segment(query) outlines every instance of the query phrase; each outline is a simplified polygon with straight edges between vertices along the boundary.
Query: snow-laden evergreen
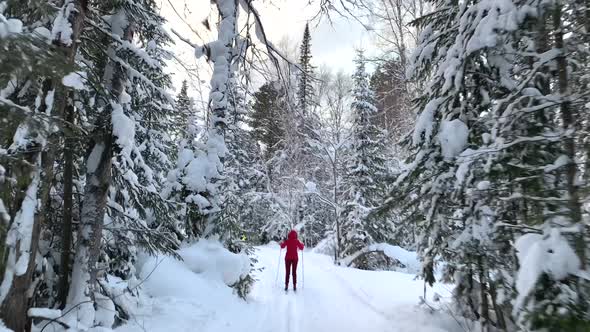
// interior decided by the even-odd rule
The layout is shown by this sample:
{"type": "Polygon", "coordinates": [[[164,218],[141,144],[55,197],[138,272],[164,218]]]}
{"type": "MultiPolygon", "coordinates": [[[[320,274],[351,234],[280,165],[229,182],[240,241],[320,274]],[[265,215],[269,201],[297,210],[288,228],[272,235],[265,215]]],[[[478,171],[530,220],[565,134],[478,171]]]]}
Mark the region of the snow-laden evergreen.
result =
{"type": "Polygon", "coordinates": [[[299,43],[271,42],[276,26],[263,24],[276,4],[244,0],[215,0],[203,6],[146,0],[89,1],[81,0],[0,0],[0,330],[18,331],[262,330],[415,331],[582,331],[590,320],[589,226],[590,196],[588,57],[590,22],[584,1],[472,0],[318,1],[320,15],[308,18],[308,11],[295,12],[303,35],[299,43]],[[354,73],[332,71],[335,63],[314,67],[319,58],[341,47],[326,47],[323,20],[338,12],[369,31],[366,57],[359,52],[354,73]],[[294,228],[307,249],[300,253],[298,294],[275,292],[275,281],[283,277],[283,254],[277,244],[294,228]],[[189,46],[190,62],[184,60],[184,47],[189,46]]]}
{"type": "MultiPolygon", "coordinates": [[[[370,218],[369,213],[378,203],[385,191],[386,187],[384,181],[387,173],[384,154],[385,150],[381,132],[375,124],[375,117],[377,113],[374,94],[369,85],[368,75],[366,71],[366,61],[362,51],[357,51],[356,70],[353,76],[352,106],[352,129],[351,140],[347,150],[348,154],[347,159],[345,182],[346,187],[345,192],[346,201],[344,204],[342,233],[344,243],[341,254],[344,257],[351,255],[365,247],[378,243],[387,241],[393,230],[388,219],[376,218],[370,218]]],[[[369,268],[371,264],[364,256],[361,261],[355,262],[355,266],[369,268]]]]}
{"type": "Polygon", "coordinates": [[[314,74],[314,68],[311,63],[312,59],[311,46],[311,35],[309,29],[309,24],[306,24],[303,35],[300,47],[299,66],[297,97],[297,104],[303,124],[312,111],[313,104],[315,93],[313,84],[314,74]]]}
{"type": "MultiPolygon", "coordinates": [[[[485,331],[495,327],[509,330],[547,328],[553,329],[575,329],[587,319],[583,313],[587,305],[588,283],[579,276],[587,259],[587,242],[578,232],[583,231],[577,182],[579,170],[573,161],[581,156],[576,143],[578,135],[586,135],[574,126],[571,94],[579,88],[577,79],[585,66],[577,65],[576,52],[583,54],[588,50],[575,49],[576,32],[566,39],[563,34],[562,17],[572,3],[566,1],[549,4],[501,1],[471,1],[459,4],[449,1],[433,1],[433,12],[418,21],[424,28],[419,47],[414,54],[414,75],[425,84],[425,90],[415,104],[418,115],[416,126],[408,144],[412,146],[412,156],[395,183],[388,206],[405,205],[410,216],[407,225],[418,229],[420,250],[424,266],[423,275],[428,282],[435,282],[435,266],[444,262],[443,280],[455,281],[454,295],[459,313],[479,322],[485,331]],[[538,259],[552,262],[553,255],[564,262],[558,273],[540,267],[538,259]],[[536,248],[548,248],[546,258],[537,257],[536,248]],[[536,244],[532,234],[544,234],[536,244]],[[566,48],[572,62],[568,63],[564,54],[566,48]],[[524,237],[527,244],[513,246],[524,237]]],[[[572,31],[580,18],[572,18],[572,31]]]]}

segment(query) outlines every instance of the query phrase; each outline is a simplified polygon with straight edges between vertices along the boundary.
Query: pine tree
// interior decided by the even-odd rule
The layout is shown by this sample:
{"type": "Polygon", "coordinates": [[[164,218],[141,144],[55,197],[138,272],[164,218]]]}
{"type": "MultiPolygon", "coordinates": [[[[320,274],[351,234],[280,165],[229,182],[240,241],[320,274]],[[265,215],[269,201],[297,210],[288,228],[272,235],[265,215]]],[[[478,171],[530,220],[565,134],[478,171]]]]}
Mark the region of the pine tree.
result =
{"type": "Polygon", "coordinates": [[[265,148],[264,154],[266,160],[274,156],[275,152],[284,148],[285,138],[285,133],[284,124],[282,118],[286,111],[286,106],[284,100],[284,96],[282,92],[276,88],[278,82],[269,82],[262,85],[258,91],[253,94],[254,100],[252,106],[252,111],[250,115],[249,125],[253,128],[252,133],[257,141],[261,143],[265,148]]]}
{"type": "Polygon", "coordinates": [[[314,98],[313,77],[314,68],[311,63],[312,58],[311,51],[311,37],[309,29],[309,24],[307,23],[305,27],[302,42],[300,48],[300,56],[298,64],[300,72],[299,73],[298,88],[297,93],[298,109],[303,122],[310,114],[314,98]]]}
{"type": "Polygon", "coordinates": [[[100,3],[91,13],[92,28],[85,31],[87,37],[81,48],[94,62],[85,64],[85,82],[89,86],[104,86],[105,89],[82,91],[80,110],[85,113],[87,125],[91,131],[88,141],[89,149],[85,159],[86,172],[76,250],[66,308],[74,309],[68,312],[83,325],[113,325],[108,322],[97,322],[95,312],[94,303],[100,302],[102,306],[119,305],[118,319],[124,319],[130,314],[121,297],[114,297],[104,278],[118,278],[131,282],[136,278],[133,264],[139,247],[149,253],[164,252],[173,254],[178,245],[178,238],[173,233],[176,208],[160,196],[164,169],[168,168],[170,151],[166,116],[172,108],[173,100],[165,91],[171,79],[163,73],[164,60],[169,56],[163,48],[170,39],[162,29],[164,21],[157,13],[155,2],[147,0],[139,2],[100,3]],[[98,274],[98,266],[106,266],[106,276],[98,274]],[[95,13],[110,13],[107,20],[95,13]],[[107,245],[102,244],[103,234],[108,240],[107,245]]]}
{"type": "Polygon", "coordinates": [[[243,298],[249,293],[254,282],[253,272],[257,261],[253,255],[254,251],[251,238],[255,234],[249,231],[251,223],[256,224],[254,208],[258,193],[263,190],[265,181],[260,150],[252,132],[245,130],[244,125],[247,108],[246,101],[246,92],[242,82],[233,76],[228,83],[228,125],[225,138],[227,149],[227,153],[224,162],[224,176],[219,186],[221,194],[220,201],[221,211],[215,214],[211,233],[219,236],[225,247],[235,253],[244,253],[250,256],[251,264],[251,272],[246,276],[240,279],[237,284],[233,285],[238,295],[243,298]]]}
{"type": "Polygon", "coordinates": [[[484,329],[491,324],[490,317],[492,311],[496,312],[498,323],[501,327],[505,322],[503,303],[499,304],[497,290],[505,286],[500,278],[489,280],[490,269],[510,270],[512,262],[505,257],[499,262],[494,242],[497,237],[503,237],[502,232],[494,227],[495,220],[490,213],[492,204],[485,188],[489,170],[483,158],[478,158],[477,149],[486,149],[490,116],[493,105],[491,100],[501,100],[511,82],[504,74],[506,68],[501,65],[507,50],[501,48],[508,45],[503,36],[505,27],[500,24],[502,16],[507,14],[508,8],[496,8],[494,4],[475,1],[469,6],[461,6],[445,1],[434,1],[436,8],[448,8],[425,18],[424,27],[429,26],[424,32],[414,60],[416,78],[427,83],[423,93],[416,101],[414,106],[419,115],[411,140],[412,151],[408,169],[397,178],[394,199],[404,196],[409,226],[416,225],[424,268],[423,276],[428,283],[434,282],[434,267],[440,259],[449,263],[442,280],[456,280],[455,299],[462,314],[481,321],[484,329]],[[487,12],[497,13],[486,18],[496,30],[493,35],[476,29],[487,12]],[[491,42],[487,45],[477,42],[484,32],[491,42]],[[450,51],[429,53],[429,47],[446,48],[450,51]],[[457,28],[457,20],[467,20],[471,23],[457,28]],[[493,61],[488,61],[485,57],[498,57],[493,61]]]}
{"type": "MultiPolygon", "coordinates": [[[[579,184],[580,167],[577,160],[587,158],[588,150],[584,150],[583,142],[588,133],[583,126],[583,121],[578,121],[579,111],[589,102],[587,97],[579,98],[573,97],[586,89],[588,69],[586,64],[589,51],[587,43],[590,23],[585,15],[576,12],[577,1],[558,1],[549,6],[535,5],[537,15],[530,15],[524,22],[525,29],[515,31],[513,39],[523,41],[518,47],[517,60],[522,64],[518,71],[521,75],[524,89],[511,92],[519,97],[508,103],[502,115],[515,119],[515,123],[501,124],[504,133],[509,132],[508,127],[518,133],[523,131],[522,125],[528,122],[527,137],[538,142],[525,147],[532,152],[523,159],[520,173],[525,173],[526,178],[522,180],[522,198],[516,201],[535,210],[542,209],[543,213],[540,217],[535,213],[525,214],[518,222],[541,230],[543,236],[522,231],[523,235],[516,241],[519,267],[515,287],[518,294],[513,311],[520,326],[524,329],[546,328],[550,330],[575,331],[588,325],[590,302],[590,282],[578,277],[578,269],[585,270],[588,265],[588,238],[584,234],[582,216],[582,199],[579,184]],[[572,265],[558,273],[551,268],[543,268],[535,284],[524,285],[524,276],[536,263],[524,255],[531,245],[548,246],[548,254],[538,258],[544,261],[562,261],[567,258],[572,265]],[[570,233],[569,227],[582,227],[578,232],[570,233]],[[534,172],[532,166],[544,172],[534,172]]],[[[509,137],[505,144],[518,141],[519,137],[509,137]]]]}
{"type": "Polygon", "coordinates": [[[174,254],[173,250],[178,248],[180,242],[183,238],[180,225],[176,224],[177,216],[175,203],[164,200],[160,193],[164,185],[165,173],[171,167],[172,141],[168,134],[170,128],[176,125],[169,117],[170,113],[178,115],[178,110],[174,109],[172,97],[165,91],[171,88],[171,77],[164,73],[165,60],[171,56],[164,48],[172,41],[162,29],[165,20],[158,14],[154,1],[145,1],[141,7],[136,7],[132,12],[133,20],[137,21],[135,38],[139,41],[138,49],[121,53],[120,57],[134,68],[138,68],[143,77],[131,77],[125,91],[131,100],[125,110],[128,117],[133,120],[133,128],[126,128],[134,131],[133,142],[121,150],[113,166],[113,184],[109,193],[108,208],[107,213],[112,222],[108,244],[105,250],[111,273],[125,280],[133,278],[135,254],[139,247],[151,254],[159,252],[174,254]],[[119,231],[118,228],[134,230],[119,231]]]}
{"type": "MultiPolygon", "coordinates": [[[[375,243],[385,242],[393,230],[386,218],[381,223],[376,219],[368,217],[368,212],[377,205],[380,199],[384,194],[383,180],[386,175],[384,149],[381,134],[375,123],[377,112],[375,105],[374,93],[370,88],[362,50],[357,53],[356,63],[356,70],[353,76],[353,101],[351,106],[353,110],[353,117],[352,140],[349,148],[350,154],[347,167],[346,178],[346,192],[347,200],[344,210],[345,218],[342,229],[344,242],[341,257],[352,255],[365,247],[375,243]]],[[[355,262],[358,267],[369,268],[369,264],[366,260],[362,262],[355,262]]]]}
{"type": "MultiPolygon", "coordinates": [[[[577,148],[573,138],[584,134],[573,126],[571,100],[562,94],[576,89],[583,68],[572,64],[572,71],[565,70],[567,60],[560,50],[567,47],[561,34],[561,9],[574,4],[566,1],[550,6],[525,2],[499,4],[485,1],[471,1],[461,6],[451,1],[434,1],[433,13],[420,19],[425,29],[414,59],[416,77],[428,84],[413,106],[420,115],[411,139],[412,155],[406,169],[398,178],[389,205],[404,198],[409,218],[407,226],[417,225],[426,282],[434,282],[433,268],[440,260],[447,263],[442,278],[455,282],[454,299],[461,314],[479,322],[483,331],[495,326],[505,330],[548,328],[558,330],[574,330],[585,323],[588,304],[587,284],[574,276],[587,259],[582,249],[587,246],[578,234],[569,235],[561,230],[563,226],[579,225],[579,191],[570,182],[578,171],[572,161],[577,148]],[[526,253],[533,245],[550,248],[542,260],[551,260],[557,250],[574,263],[559,275],[529,260],[526,253]],[[540,268],[536,281],[531,285],[520,275],[540,268]],[[547,316],[556,307],[561,313],[547,316]],[[581,295],[571,298],[574,288],[581,295]],[[573,136],[564,133],[570,129],[573,136]],[[570,82],[563,78],[569,74],[570,82]]],[[[569,47],[576,49],[574,32],[569,47]]]]}
{"type": "Polygon", "coordinates": [[[18,124],[6,131],[8,136],[2,137],[2,144],[11,145],[7,150],[1,148],[0,159],[8,153],[8,176],[16,181],[1,194],[9,206],[10,223],[6,233],[1,234],[2,245],[1,268],[3,275],[0,297],[0,318],[12,329],[20,331],[27,329],[31,322],[27,318],[28,298],[22,295],[31,287],[36,269],[36,256],[39,246],[41,229],[46,217],[42,212],[49,209],[51,185],[54,177],[54,165],[60,143],[61,135],[55,122],[64,122],[68,100],[72,89],[62,81],[66,72],[74,66],[74,58],[78,45],[76,41],[81,33],[87,5],[79,1],[66,1],[58,11],[46,7],[32,8],[16,2],[0,3],[1,30],[0,39],[1,49],[12,54],[3,54],[0,61],[1,79],[0,107],[9,109],[7,120],[2,124],[18,124]],[[69,30],[65,32],[59,22],[68,24],[69,30]],[[46,116],[49,111],[53,118],[46,116]],[[51,31],[43,26],[48,25],[51,31]],[[53,44],[53,50],[49,46],[53,44]]]}
{"type": "MultiPolygon", "coordinates": [[[[189,125],[194,126],[197,124],[193,123],[196,119],[196,111],[194,101],[188,96],[188,83],[185,79],[182,83],[180,91],[176,98],[174,114],[170,121],[175,124],[171,131],[170,136],[174,139],[180,139],[188,137],[189,125]]],[[[195,135],[194,133],[190,135],[195,135]]]]}
{"type": "MultiPolygon", "coordinates": [[[[292,169],[291,173],[295,174],[306,183],[320,183],[328,177],[327,170],[323,167],[321,159],[314,155],[314,145],[319,143],[320,117],[318,113],[316,89],[319,82],[313,77],[315,69],[312,64],[311,43],[311,35],[309,29],[309,24],[306,24],[300,48],[298,83],[295,108],[297,112],[288,117],[289,122],[287,126],[292,129],[286,133],[287,150],[286,154],[290,160],[289,165],[292,169]]],[[[311,197],[306,195],[301,180],[288,184],[292,189],[290,195],[295,194],[294,205],[291,212],[293,227],[299,229],[307,242],[305,231],[308,225],[315,223],[315,213],[321,210],[320,204],[311,197]]]]}

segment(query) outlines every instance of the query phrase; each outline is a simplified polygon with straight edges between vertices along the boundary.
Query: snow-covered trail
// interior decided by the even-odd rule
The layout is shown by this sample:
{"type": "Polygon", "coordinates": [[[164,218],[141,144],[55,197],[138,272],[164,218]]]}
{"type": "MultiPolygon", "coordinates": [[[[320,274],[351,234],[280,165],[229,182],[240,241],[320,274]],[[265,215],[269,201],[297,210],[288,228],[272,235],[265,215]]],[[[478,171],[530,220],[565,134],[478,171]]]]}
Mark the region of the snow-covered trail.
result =
{"type": "Polygon", "coordinates": [[[422,282],[413,280],[413,276],[394,272],[378,272],[364,271],[334,266],[330,257],[305,251],[298,265],[299,288],[296,294],[290,289],[286,294],[283,289],[284,281],[284,273],[283,256],[280,260],[278,283],[275,283],[279,253],[279,249],[266,246],[258,249],[259,264],[265,268],[258,276],[259,280],[252,292],[252,300],[265,308],[260,320],[253,331],[268,332],[272,331],[287,332],[335,331],[346,332],[350,331],[383,332],[452,331],[442,327],[442,321],[416,307],[418,296],[422,295],[422,282]],[[304,268],[304,286],[301,274],[304,268]]]}
{"type": "MultiPolygon", "coordinates": [[[[298,292],[284,291],[284,268],[283,257],[279,257],[280,250],[276,244],[259,247],[257,251],[258,267],[263,269],[256,274],[257,281],[247,302],[237,299],[226,286],[212,283],[198,273],[176,270],[178,263],[160,268],[145,282],[147,290],[153,297],[131,321],[117,330],[122,332],[155,331],[244,332],[317,332],[328,331],[351,332],[456,332],[461,330],[451,318],[437,313],[432,314],[416,306],[423,291],[423,282],[414,279],[414,275],[397,272],[383,272],[365,271],[335,266],[330,257],[305,251],[299,261],[298,272],[298,292]],[[277,266],[279,270],[277,283],[277,266]]],[[[431,297],[435,291],[443,296],[448,296],[448,291],[442,286],[427,290],[431,297]]]]}

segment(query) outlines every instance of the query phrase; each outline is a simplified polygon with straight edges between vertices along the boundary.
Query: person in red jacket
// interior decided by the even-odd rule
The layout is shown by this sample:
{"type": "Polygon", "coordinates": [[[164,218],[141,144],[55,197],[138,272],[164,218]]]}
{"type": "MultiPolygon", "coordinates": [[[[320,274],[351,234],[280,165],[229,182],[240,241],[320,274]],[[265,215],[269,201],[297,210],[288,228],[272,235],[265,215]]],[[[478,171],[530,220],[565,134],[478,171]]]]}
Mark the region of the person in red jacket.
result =
{"type": "Polygon", "coordinates": [[[285,279],[285,291],[289,290],[288,289],[290,270],[292,271],[293,281],[293,290],[296,291],[297,277],[296,273],[298,261],[298,254],[297,249],[302,250],[304,249],[304,245],[299,241],[297,237],[297,233],[295,230],[291,230],[288,234],[288,238],[281,243],[280,246],[282,248],[287,248],[285,258],[285,268],[286,272],[285,279]]]}

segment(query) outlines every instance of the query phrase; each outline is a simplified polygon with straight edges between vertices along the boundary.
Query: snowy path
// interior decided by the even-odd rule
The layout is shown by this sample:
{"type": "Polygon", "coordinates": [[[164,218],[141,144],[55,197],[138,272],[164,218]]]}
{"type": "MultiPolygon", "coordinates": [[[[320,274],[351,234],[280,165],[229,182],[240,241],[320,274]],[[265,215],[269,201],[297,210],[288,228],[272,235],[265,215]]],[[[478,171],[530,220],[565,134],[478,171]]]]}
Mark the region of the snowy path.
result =
{"type": "MultiPolygon", "coordinates": [[[[275,286],[278,251],[264,248],[259,253],[260,263],[268,267],[260,276],[260,281],[256,286],[252,295],[254,300],[262,304],[266,309],[265,318],[260,323],[258,331],[264,332],[277,331],[294,332],[311,331],[387,331],[390,324],[385,317],[365,304],[348,284],[328,267],[332,265],[328,257],[319,257],[308,253],[304,259],[306,281],[303,288],[303,280],[299,281],[299,292],[295,293],[291,290],[286,294],[282,289],[284,274],[282,263],[280,267],[279,282],[275,286]]],[[[299,273],[300,279],[302,274],[299,267],[299,273]]]]}
{"type": "MultiPolygon", "coordinates": [[[[263,246],[258,252],[260,265],[267,268],[259,274],[259,281],[253,291],[252,296],[254,301],[260,303],[266,310],[264,317],[253,331],[267,332],[274,331],[294,332],[331,331],[401,332],[430,331],[451,331],[441,327],[428,329],[429,324],[439,325],[443,323],[414,307],[422,291],[422,283],[412,280],[414,276],[392,272],[372,272],[336,267],[328,256],[304,252],[305,286],[301,289],[303,280],[299,280],[299,289],[296,294],[291,290],[286,294],[282,289],[284,274],[284,268],[281,260],[278,285],[275,285],[277,265],[279,250],[263,246]]],[[[298,276],[301,276],[301,259],[298,276]]]]}
{"type": "MultiPolygon", "coordinates": [[[[317,332],[328,331],[351,332],[455,332],[461,330],[450,317],[428,313],[416,306],[423,289],[422,281],[413,280],[413,275],[395,272],[372,272],[334,266],[329,257],[305,251],[303,265],[300,257],[298,269],[299,289],[296,294],[290,289],[288,293],[283,291],[284,271],[282,257],[277,285],[276,281],[279,248],[266,246],[257,251],[259,261],[258,266],[265,269],[257,273],[257,281],[248,302],[238,300],[226,288],[201,282],[199,278],[186,283],[186,277],[155,273],[146,283],[148,290],[154,297],[149,305],[129,323],[116,331],[193,331],[218,332],[240,331],[265,332],[317,332]],[[302,268],[306,269],[304,284],[302,278],[302,268]],[[161,290],[163,282],[167,290],[161,290]]],[[[449,293],[443,287],[434,290],[445,297],[449,293]]],[[[433,289],[428,293],[433,296],[433,289]]]]}

